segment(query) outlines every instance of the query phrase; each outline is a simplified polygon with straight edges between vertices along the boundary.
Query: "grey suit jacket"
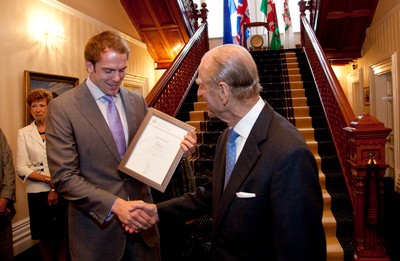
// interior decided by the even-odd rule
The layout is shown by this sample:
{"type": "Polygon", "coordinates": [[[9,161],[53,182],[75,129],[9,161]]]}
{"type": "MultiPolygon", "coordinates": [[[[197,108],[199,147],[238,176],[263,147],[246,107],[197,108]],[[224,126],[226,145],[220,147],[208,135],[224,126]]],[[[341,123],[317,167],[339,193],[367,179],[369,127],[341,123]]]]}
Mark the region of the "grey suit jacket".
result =
{"type": "Polygon", "coordinates": [[[11,202],[15,202],[16,198],[15,193],[15,171],[13,161],[13,156],[12,151],[2,130],[0,128],[0,151],[1,155],[0,164],[0,197],[9,199],[11,202]]]}
{"type": "MultiPolygon", "coordinates": [[[[103,116],[85,82],[51,101],[49,105],[46,124],[46,136],[48,161],[53,180],[59,193],[70,202],[68,212],[69,226],[70,248],[78,251],[77,256],[84,256],[86,260],[119,260],[124,252],[125,245],[130,243],[120,224],[117,217],[108,220],[111,208],[117,197],[127,200],[133,200],[140,199],[146,202],[152,202],[152,195],[149,187],[117,170],[117,166],[121,160],[111,132],[103,116]]],[[[143,97],[121,87],[120,94],[126,111],[129,137],[128,142],[131,142],[146,114],[148,109],[143,97]]],[[[150,246],[156,245],[160,239],[156,228],[142,234],[144,241],[150,246]]]]}
{"type": "Polygon", "coordinates": [[[318,179],[318,171],[314,157],[308,148],[302,136],[295,127],[266,104],[254,125],[233,170],[229,182],[224,191],[225,159],[225,148],[227,137],[227,130],[222,134],[218,142],[216,149],[212,182],[203,188],[198,189],[195,194],[187,194],[182,197],[158,204],[158,208],[161,222],[166,222],[170,219],[190,219],[201,213],[205,213],[211,209],[213,224],[214,251],[213,260],[326,260],[326,246],[322,220],[323,205],[322,194],[318,179]],[[237,192],[254,193],[254,197],[245,198],[238,196],[237,192]]]}

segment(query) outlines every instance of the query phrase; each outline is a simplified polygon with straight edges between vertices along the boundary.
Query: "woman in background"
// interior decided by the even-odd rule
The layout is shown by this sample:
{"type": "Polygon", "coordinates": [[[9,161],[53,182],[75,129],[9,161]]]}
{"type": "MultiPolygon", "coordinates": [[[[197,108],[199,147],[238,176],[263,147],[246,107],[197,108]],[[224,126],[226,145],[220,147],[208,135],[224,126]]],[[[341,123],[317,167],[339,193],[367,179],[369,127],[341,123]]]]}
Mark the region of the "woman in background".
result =
{"type": "Polygon", "coordinates": [[[63,199],[59,197],[53,186],[47,162],[45,133],[46,127],[46,116],[48,103],[52,100],[52,96],[50,92],[44,89],[39,88],[30,92],[27,97],[27,102],[30,113],[34,120],[31,124],[19,130],[17,140],[16,172],[26,185],[26,189],[28,197],[28,201],[30,220],[31,238],[34,240],[40,240],[40,250],[43,261],[52,260],[66,260],[67,253],[66,238],[66,203],[63,199]]]}

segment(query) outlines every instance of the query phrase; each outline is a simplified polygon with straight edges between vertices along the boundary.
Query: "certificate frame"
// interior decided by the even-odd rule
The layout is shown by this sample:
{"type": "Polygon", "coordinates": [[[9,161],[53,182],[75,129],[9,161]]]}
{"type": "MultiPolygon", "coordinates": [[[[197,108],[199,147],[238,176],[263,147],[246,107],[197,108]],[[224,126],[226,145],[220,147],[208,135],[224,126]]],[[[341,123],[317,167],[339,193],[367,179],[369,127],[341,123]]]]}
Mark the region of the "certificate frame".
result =
{"type": "Polygon", "coordinates": [[[180,147],[180,144],[186,134],[191,130],[195,131],[195,127],[181,121],[153,108],[149,109],[134,138],[128,147],[126,152],[118,167],[119,170],[136,179],[162,192],[164,192],[171,178],[183,155],[183,151],[180,147]]]}

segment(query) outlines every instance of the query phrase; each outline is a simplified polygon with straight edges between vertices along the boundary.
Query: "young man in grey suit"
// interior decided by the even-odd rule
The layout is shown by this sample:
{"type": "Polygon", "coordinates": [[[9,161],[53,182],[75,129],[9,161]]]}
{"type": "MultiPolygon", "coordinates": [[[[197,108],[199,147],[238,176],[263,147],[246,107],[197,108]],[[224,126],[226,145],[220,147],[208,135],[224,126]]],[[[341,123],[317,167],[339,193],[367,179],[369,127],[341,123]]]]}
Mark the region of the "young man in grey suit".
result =
{"type": "MultiPolygon", "coordinates": [[[[59,194],[69,201],[68,218],[70,255],[72,260],[84,261],[111,260],[160,260],[159,237],[156,225],[157,217],[157,209],[153,205],[143,206],[144,202],[152,202],[150,187],[116,170],[126,147],[132,140],[148,110],[146,103],[143,97],[122,87],[121,83],[124,78],[129,56],[129,48],[125,40],[115,33],[106,31],[93,36],[85,46],[85,60],[89,76],[83,83],[53,100],[49,105],[46,132],[48,162],[53,182],[59,194]],[[111,100],[116,106],[118,116],[109,119],[108,111],[111,100]],[[113,132],[117,124],[112,122],[118,117],[120,134],[114,137],[113,132]]],[[[183,141],[182,148],[189,153],[196,141],[193,136],[184,136],[192,141],[183,141]]]]}
{"type": "Polygon", "coordinates": [[[308,148],[303,137],[291,123],[277,113],[259,96],[261,88],[256,64],[247,50],[237,45],[223,45],[210,50],[202,59],[196,81],[199,86],[198,96],[202,96],[207,103],[209,117],[217,117],[227,123],[229,127],[220,137],[216,149],[212,182],[194,193],[157,204],[160,221],[167,223],[171,220],[187,221],[211,210],[213,226],[213,260],[266,260],[321,261],[326,260],[326,245],[324,231],[322,224],[323,200],[318,178],[317,164],[313,155],[308,148]],[[226,147],[228,135],[233,129],[238,135],[232,157],[236,162],[228,180],[226,172],[226,147]]]}

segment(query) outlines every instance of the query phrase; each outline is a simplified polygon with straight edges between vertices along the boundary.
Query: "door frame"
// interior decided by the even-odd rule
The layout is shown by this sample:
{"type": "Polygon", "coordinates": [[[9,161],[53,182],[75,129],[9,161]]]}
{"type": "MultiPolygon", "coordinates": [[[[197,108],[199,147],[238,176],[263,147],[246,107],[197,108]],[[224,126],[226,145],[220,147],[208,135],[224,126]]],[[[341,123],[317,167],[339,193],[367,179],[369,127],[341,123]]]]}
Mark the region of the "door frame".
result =
{"type": "Polygon", "coordinates": [[[395,52],[388,58],[374,64],[369,67],[369,74],[370,96],[370,114],[375,116],[376,108],[376,94],[375,77],[378,77],[383,74],[390,72],[392,76],[393,98],[393,123],[394,145],[394,158],[395,186],[395,190],[400,193],[400,139],[399,126],[400,122],[399,103],[399,71],[400,67],[398,63],[397,52],[395,52]]]}

